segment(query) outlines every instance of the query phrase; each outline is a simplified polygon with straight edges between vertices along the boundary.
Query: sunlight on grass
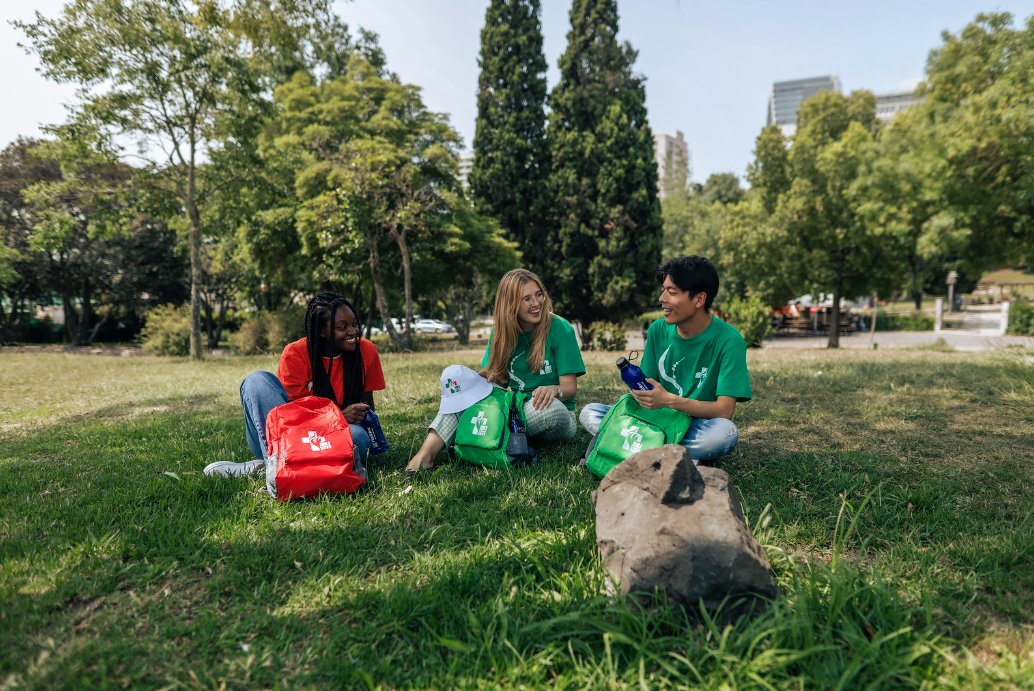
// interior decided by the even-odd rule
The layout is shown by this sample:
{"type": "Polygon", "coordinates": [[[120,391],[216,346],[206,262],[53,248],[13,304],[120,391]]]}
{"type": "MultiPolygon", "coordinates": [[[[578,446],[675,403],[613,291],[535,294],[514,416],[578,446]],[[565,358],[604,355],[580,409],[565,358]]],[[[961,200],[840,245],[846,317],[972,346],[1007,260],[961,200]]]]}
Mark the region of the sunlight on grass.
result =
{"type": "MultiPolygon", "coordinates": [[[[389,388],[376,399],[392,451],[371,461],[369,483],[355,498],[328,498],[285,504],[268,500],[261,478],[214,479],[199,472],[211,460],[246,458],[237,387],[253,368],[275,369],[275,358],[234,358],[194,364],[181,360],[12,355],[0,356],[0,616],[4,688],[183,687],[556,688],[902,688],[1025,688],[1034,684],[1030,611],[1034,608],[1033,370],[1024,353],[762,351],[749,354],[755,400],[737,409],[742,444],[724,464],[740,491],[750,524],[771,558],[783,596],[753,619],[738,621],[610,601],[598,559],[590,494],[599,482],[576,464],[589,438],[543,448],[541,465],[507,473],[468,466],[441,456],[439,470],[410,486],[401,471],[438,407],[437,374],[450,361],[478,364],[480,351],[384,356],[389,388]]],[[[587,354],[578,402],[611,401],[623,391],[610,354],[587,354]]]]}

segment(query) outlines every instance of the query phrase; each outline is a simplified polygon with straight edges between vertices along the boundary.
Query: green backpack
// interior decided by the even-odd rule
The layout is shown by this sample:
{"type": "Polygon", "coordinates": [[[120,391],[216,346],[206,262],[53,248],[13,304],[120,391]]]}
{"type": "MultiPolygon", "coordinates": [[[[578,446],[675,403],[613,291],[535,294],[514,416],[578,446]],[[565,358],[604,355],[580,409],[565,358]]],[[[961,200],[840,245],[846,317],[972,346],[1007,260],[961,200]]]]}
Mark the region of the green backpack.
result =
{"type": "Polygon", "coordinates": [[[586,452],[584,463],[591,472],[601,478],[617,465],[639,451],[681,441],[689,429],[692,418],[684,413],[666,408],[651,410],[640,407],[631,394],[626,394],[619,399],[602,420],[598,433],[593,438],[586,452]]]}
{"type": "Polygon", "coordinates": [[[513,468],[538,463],[538,454],[527,445],[526,429],[527,425],[523,409],[526,401],[530,399],[529,394],[494,388],[489,396],[460,413],[453,451],[461,459],[472,464],[495,468],[513,468]],[[520,433],[512,432],[510,422],[513,417],[519,421],[520,433]]]}

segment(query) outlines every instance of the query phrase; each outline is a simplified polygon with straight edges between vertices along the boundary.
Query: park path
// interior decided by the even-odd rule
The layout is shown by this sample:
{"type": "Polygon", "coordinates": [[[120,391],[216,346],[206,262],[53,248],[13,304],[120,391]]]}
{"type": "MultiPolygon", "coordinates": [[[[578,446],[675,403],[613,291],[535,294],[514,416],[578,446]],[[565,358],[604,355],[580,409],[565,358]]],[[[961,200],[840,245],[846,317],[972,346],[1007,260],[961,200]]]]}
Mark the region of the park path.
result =
{"type": "MultiPolygon", "coordinates": [[[[981,351],[1012,345],[1034,347],[1034,337],[1010,336],[997,336],[976,332],[963,331],[921,332],[882,332],[876,331],[875,342],[879,348],[890,348],[913,347],[936,344],[940,338],[947,345],[960,351],[981,351]]],[[[788,336],[780,335],[765,341],[764,348],[791,349],[805,349],[826,348],[828,340],[826,336],[788,336]]],[[[840,336],[840,347],[869,349],[872,336],[869,332],[860,332],[840,336]]],[[[629,331],[626,335],[626,347],[630,350],[642,350],[644,344],[641,332],[629,331]]]]}

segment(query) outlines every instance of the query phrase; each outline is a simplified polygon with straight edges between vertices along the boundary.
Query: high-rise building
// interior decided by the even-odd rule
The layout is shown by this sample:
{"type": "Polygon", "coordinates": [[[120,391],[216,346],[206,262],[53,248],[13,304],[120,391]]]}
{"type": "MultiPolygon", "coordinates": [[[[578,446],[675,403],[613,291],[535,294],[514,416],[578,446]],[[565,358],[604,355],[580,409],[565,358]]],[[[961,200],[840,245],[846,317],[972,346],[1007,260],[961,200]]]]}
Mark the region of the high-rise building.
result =
{"type": "Polygon", "coordinates": [[[464,189],[468,189],[468,176],[472,168],[474,157],[474,151],[470,150],[461,152],[458,157],[459,165],[459,171],[458,178],[464,189]]]}
{"type": "Polygon", "coordinates": [[[830,91],[841,92],[841,85],[838,76],[823,76],[810,78],[778,82],[773,83],[770,93],[766,126],[778,125],[787,138],[795,133],[797,110],[803,101],[822,91],[830,91]]]}
{"type": "MultiPolygon", "coordinates": [[[[655,158],[657,165],[659,179],[663,179],[666,171],[675,164],[680,155],[688,168],[689,153],[687,144],[682,131],[677,131],[673,134],[667,133],[659,133],[654,135],[655,149],[655,158]]],[[[659,190],[659,196],[664,197],[663,186],[659,190]]]]}

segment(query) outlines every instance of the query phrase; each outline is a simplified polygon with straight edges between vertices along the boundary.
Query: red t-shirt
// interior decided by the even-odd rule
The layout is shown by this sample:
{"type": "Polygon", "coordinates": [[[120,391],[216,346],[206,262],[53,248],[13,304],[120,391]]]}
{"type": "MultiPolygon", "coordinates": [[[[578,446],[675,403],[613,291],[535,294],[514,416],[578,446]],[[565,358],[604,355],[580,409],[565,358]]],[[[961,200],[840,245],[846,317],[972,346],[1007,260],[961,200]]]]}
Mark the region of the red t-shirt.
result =
{"type": "MultiPolygon", "coordinates": [[[[307,339],[303,338],[286,346],[279,361],[278,378],[284,386],[290,401],[311,395],[312,383],[312,375],[307,348],[307,339]]],[[[365,382],[364,391],[371,392],[385,389],[385,382],[377,348],[371,341],[359,338],[359,346],[365,373],[365,382]]],[[[341,355],[332,359],[323,357],[323,364],[329,375],[336,401],[340,405],[343,398],[343,385],[341,375],[341,355]]]]}

